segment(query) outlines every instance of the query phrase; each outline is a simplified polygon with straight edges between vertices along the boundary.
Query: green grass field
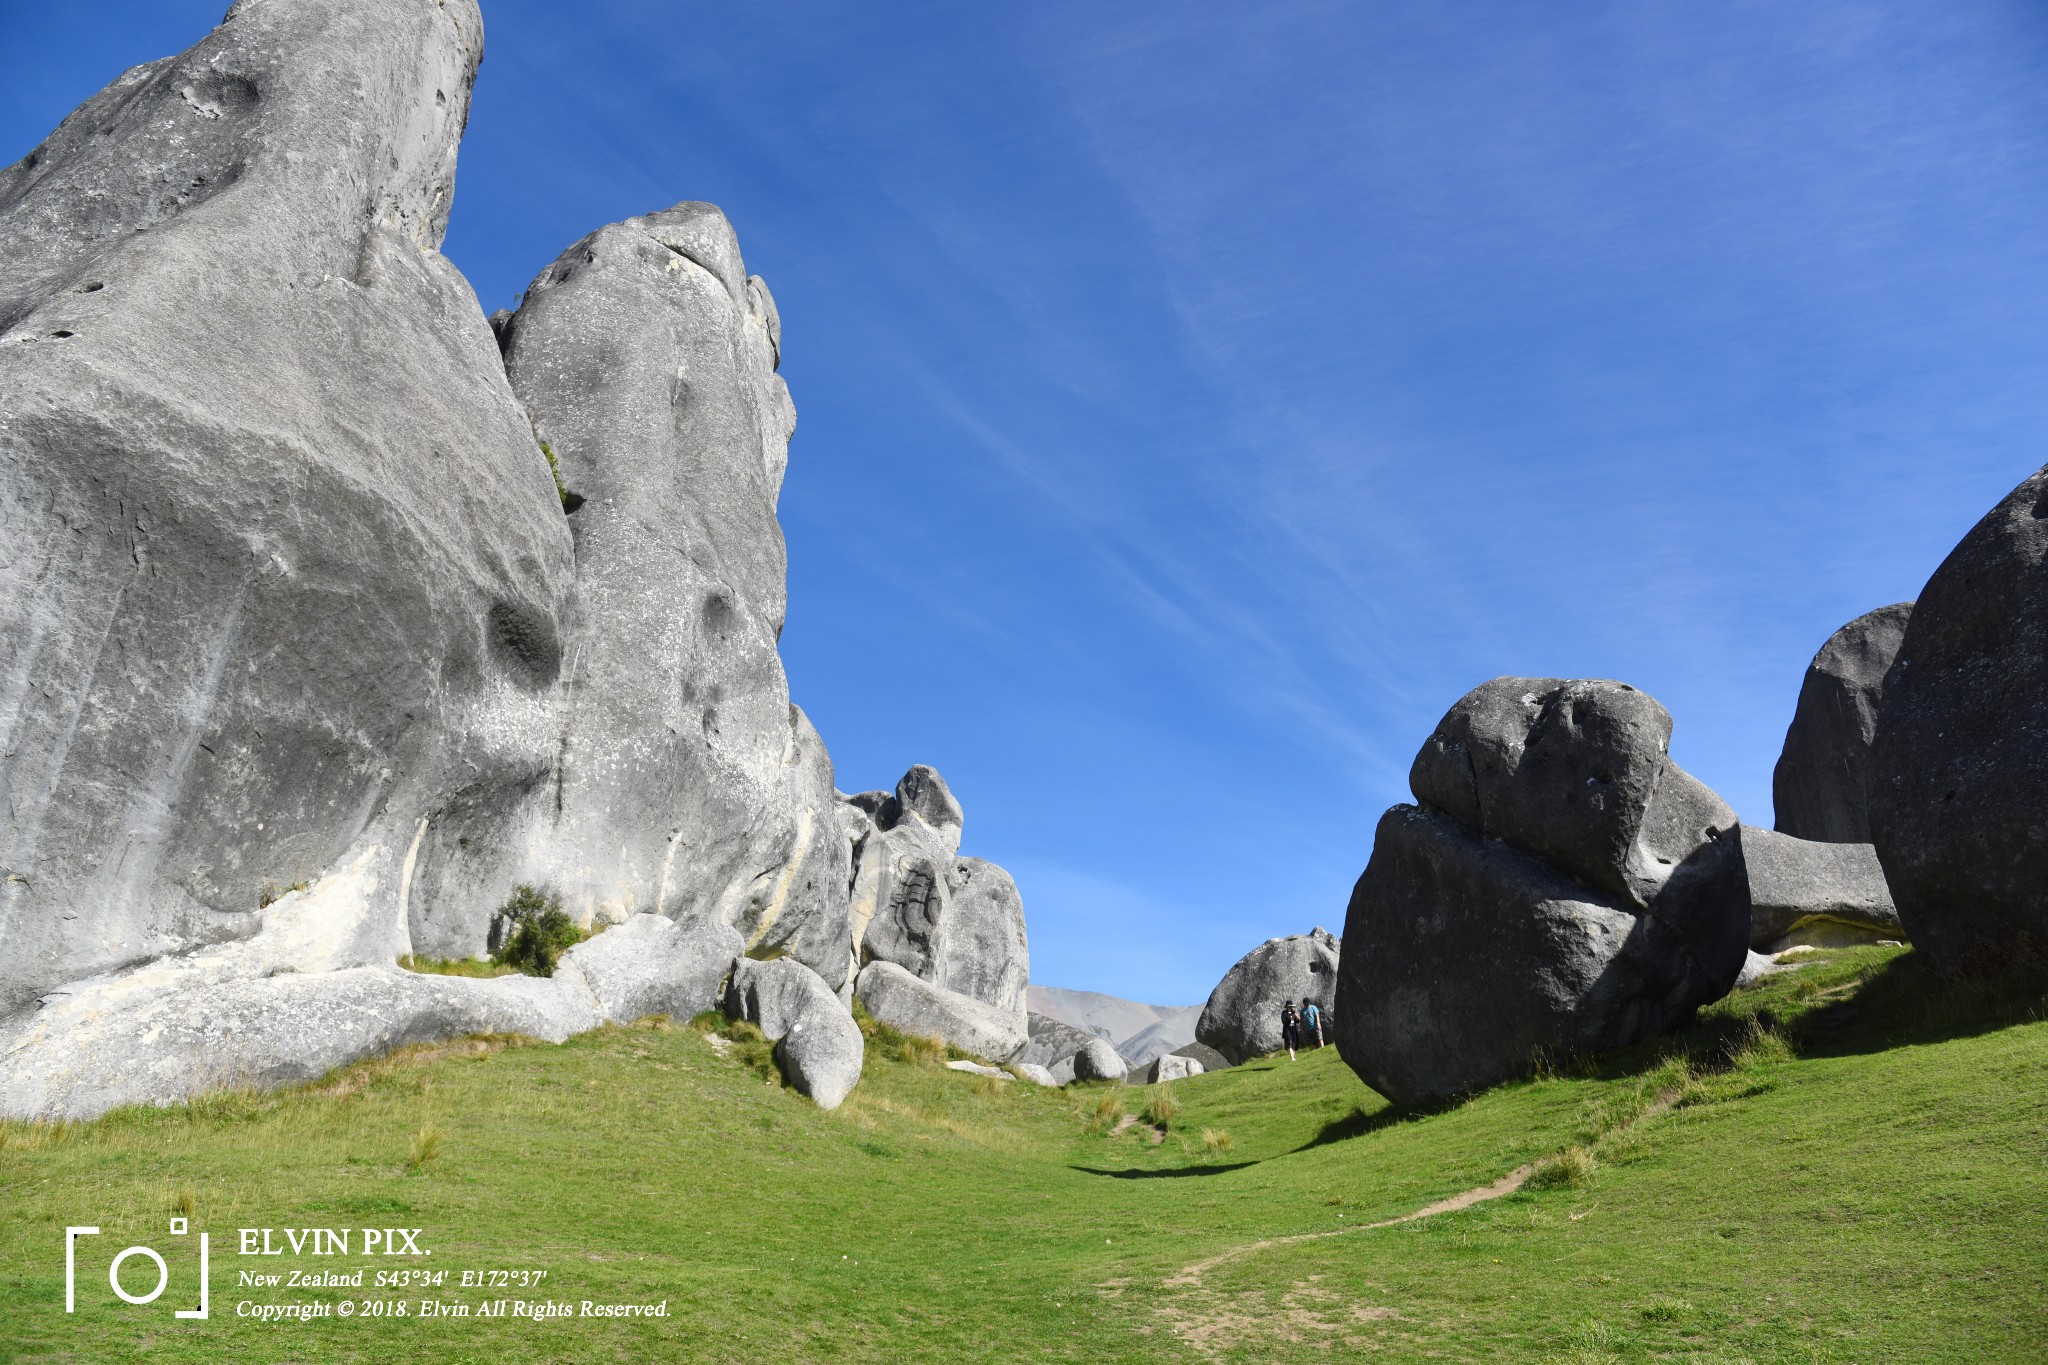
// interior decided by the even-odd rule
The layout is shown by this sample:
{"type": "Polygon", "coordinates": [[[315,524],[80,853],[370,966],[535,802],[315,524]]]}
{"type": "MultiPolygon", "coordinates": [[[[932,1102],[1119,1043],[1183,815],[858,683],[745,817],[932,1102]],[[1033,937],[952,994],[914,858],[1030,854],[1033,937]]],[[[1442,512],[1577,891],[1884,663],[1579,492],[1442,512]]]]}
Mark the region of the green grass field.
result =
{"type": "MultiPolygon", "coordinates": [[[[2048,1358],[2048,1032],[2037,997],[1969,997],[1924,978],[1911,954],[1859,948],[1729,998],[1688,1034],[1571,1073],[1503,1087],[1442,1113],[1393,1114],[1327,1050],[1175,1083],[1166,1106],[1146,1090],[1082,1087],[1063,1093],[947,1071],[928,1047],[872,1046],[865,1082],[843,1109],[827,1115],[761,1073],[759,1045],[716,1046],[698,1027],[652,1021],[551,1046],[496,1039],[413,1051],[281,1096],[226,1095],[172,1110],[129,1110],[85,1126],[0,1126],[0,1361],[577,1362],[1343,1361],[2038,1362],[2048,1358]],[[425,1259],[236,1255],[239,1227],[421,1227],[425,1259]],[[239,1272],[366,1267],[448,1270],[445,1288],[238,1289],[239,1272]],[[668,1304],[656,1319],[420,1318],[422,1302],[476,1306],[497,1299],[668,1304]],[[107,1290],[106,1262],[130,1243],[165,1251],[177,1291],[147,1308],[119,1304],[107,1290]],[[184,1211],[213,1239],[211,1319],[172,1318],[195,1280],[166,1220],[184,1211]],[[1350,1231],[1495,1180],[1527,1162],[1543,1163],[1531,1186],[1488,1203],[1395,1227],[1350,1231]],[[350,1303],[356,1315],[267,1324],[236,1316],[240,1304],[350,1303]],[[458,1289],[463,1270],[546,1270],[540,1288],[458,1289]],[[78,1313],[63,1313],[65,1226],[102,1227],[79,1247],[78,1313]]],[[[123,1273],[132,1293],[154,1284],[155,1268],[138,1258],[123,1273]]]]}

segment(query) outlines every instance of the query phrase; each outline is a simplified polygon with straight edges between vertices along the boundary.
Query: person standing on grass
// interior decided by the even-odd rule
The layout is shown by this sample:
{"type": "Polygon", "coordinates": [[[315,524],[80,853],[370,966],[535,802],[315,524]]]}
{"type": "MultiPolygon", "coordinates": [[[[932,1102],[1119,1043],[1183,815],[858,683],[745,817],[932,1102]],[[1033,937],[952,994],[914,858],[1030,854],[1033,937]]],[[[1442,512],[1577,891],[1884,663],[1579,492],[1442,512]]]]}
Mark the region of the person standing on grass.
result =
{"type": "Polygon", "coordinates": [[[1291,1000],[1283,1003],[1281,1014],[1281,1025],[1283,1042],[1288,1052],[1291,1061],[1296,1060],[1296,1052],[1300,1039],[1300,1018],[1294,1004],[1291,1000]]]}
{"type": "Polygon", "coordinates": [[[1305,999],[1301,1014],[1304,1043],[1312,1034],[1313,1046],[1319,1049],[1323,1046],[1323,1037],[1320,1007],[1311,999],[1305,999]]]}

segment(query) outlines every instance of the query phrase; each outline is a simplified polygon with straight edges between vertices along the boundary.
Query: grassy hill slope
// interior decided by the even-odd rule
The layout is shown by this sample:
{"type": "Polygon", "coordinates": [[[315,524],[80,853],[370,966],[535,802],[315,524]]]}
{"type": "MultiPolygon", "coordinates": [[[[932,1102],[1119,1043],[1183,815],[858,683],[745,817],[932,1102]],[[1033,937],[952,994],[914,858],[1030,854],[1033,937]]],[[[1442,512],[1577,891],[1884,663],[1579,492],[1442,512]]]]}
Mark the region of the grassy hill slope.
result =
{"type": "MultiPolygon", "coordinates": [[[[1756,1362],[2039,1361],[2048,1337],[2048,1033],[2036,998],[1965,998],[1924,978],[1911,954],[1862,948],[1730,997],[1689,1034],[1571,1073],[1504,1087],[1442,1113],[1393,1114],[1327,1050],[1173,1084],[1164,1123],[1130,1122],[1157,1092],[1089,1086],[1062,1093],[945,1070],[931,1049],[884,1037],[872,1045],[864,1084],[840,1112],[823,1114],[764,1074],[762,1048],[665,1022],[600,1032],[558,1047],[495,1039],[412,1051],[280,1096],[227,1095],[171,1110],[128,1110],[89,1125],[0,1127],[0,1361],[593,1361],[790,1362],[1459,1360],[1756,1362]],[[113,1301],[105,1261],[131,1242],[159,1246],[191,1284],[165,1220],[183,1210],[214,1237],[212,1318],[200,1323],[113,1301]],[[417,1226],[434,1256],[416,1261],[234,1255],[237,1227],[417,1226]],[[450,1270],[448,1285],[420,1290],[238,1290],[238,1272],[365,1267],[450,1270]],[[496,1299],[668,1303],[653,1320],[419,1318],[422,1302],[475,1305],[496,1299]],[[1539,1174],[1518,1193],[1426,1220],[1354,1232],[1534,1163],[1539,1174]],[[278,1324],[237,1317],[237,1304],[354,1303],[359,1315],[278,1324]],[[63,1314],[63,1228],[83,1222],[106,1230],[80,1251],[79,1312],[63,1314]],[[546,1270],[540,1288],[459,1289],[462,1269],[546,1270]],[[366,1300],[406,1303],[405,1318],[362,1317],[366,1300]]],[[[155,1268],[130,1263],[125,1283],[146,1291],[155,1268]]]]}

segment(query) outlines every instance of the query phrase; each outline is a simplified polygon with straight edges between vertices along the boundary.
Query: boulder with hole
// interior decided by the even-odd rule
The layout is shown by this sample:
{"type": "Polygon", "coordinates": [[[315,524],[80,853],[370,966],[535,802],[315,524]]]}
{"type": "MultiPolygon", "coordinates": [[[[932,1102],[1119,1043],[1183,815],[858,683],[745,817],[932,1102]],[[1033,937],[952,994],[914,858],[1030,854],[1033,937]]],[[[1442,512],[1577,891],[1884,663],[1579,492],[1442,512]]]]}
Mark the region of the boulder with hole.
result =
{"type": "Polygon", "coordinates": [[[1291,935],[1268,940],[1236,963],[1213,990],[1197,1022],[1195,1039],[1237,1064],[1283,1048],[1281,1011],[1290,1002],[1298,1009],[1310,1000],[1327,1014],[1334,1006],[1342,942],[1318,926],[1307,935],[1291,935]]]}
{"type": "Polygon", "coordinates": [[[1832,635],[1808,665],[1773,778],[1775,831],[1808,841],[1855,844],[1870,843],[1866,788],[1870,749],[1875,735],[1884,679],[1899,650],[1915,604],[1908,601],[1878,609],[1853,620],[1832,635]]]}

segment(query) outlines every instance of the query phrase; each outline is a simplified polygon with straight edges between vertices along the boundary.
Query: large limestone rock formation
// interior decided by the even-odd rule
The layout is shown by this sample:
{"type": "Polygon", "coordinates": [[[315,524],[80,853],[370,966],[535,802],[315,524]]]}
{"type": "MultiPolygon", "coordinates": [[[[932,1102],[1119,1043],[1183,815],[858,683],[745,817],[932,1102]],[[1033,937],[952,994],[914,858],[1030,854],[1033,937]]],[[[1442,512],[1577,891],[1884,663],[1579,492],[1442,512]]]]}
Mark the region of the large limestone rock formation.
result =
{"type": "Polygon", "coordinates": [[[1903,937],[1902,927],[1874,849],[1867,844],[1808,841],[1743,825],[1740,838],[1751,906],[1751,947],[1773,954],[1797,946],[1835,946],[1903,937]]]}
{"type": "Polygon", "coordinates": [[[1727,993],[1744,964],[1751,925],[1734,812],[1668,758],[1670,716],[1653,699],[1621,683],[1504,677],[1477,688],[1454,706],[1419,754],[1409,780],[1422,806],[1396,806],[1382,818],[1371,859],[1349,903],[1332,1025],[1343,1057],[1368,1083],[1399,1103],[1428,1103],[1479,1089],[1523,1071],[1541,1057],[1611,1048],[1683,1023],[1697,1007],[1727,993]]]}
{"type": "Polygon", "coordinates": [[[0,1015],[65,982],[259,932],[265,900],[346,866],[356,895],[324,899],[323,956],[341,965],[388,963],[403,950],[419,829],[437,810],[494,804],[544,783],[553,753],[562,614],[572,572],[568,524],[470,287],[438,252],[482,33],[474,0],[242,0],[213,33],[182,55],[130,70],[0,178],[0,726],[0,1015]]]}
{"type": "MultiPolygon", "coordinates": [[[[638,910],[739,926],[753,953],[783,952],[812,968],[836,991],[846,980],[852,950],[845,908],[850,870],[826,748],[790,697],[776,646],[785,614],[785,549],[775,510],[795,415],[778,366],[779,324],[765,283],[746,273],[732,228],[713,205],[689,203],[606,227],[574,244],[532,283],[518,312],[499,323],[507,370],[567,486],[577,571],[563,638],[564,723],[550,781],[537,793],[512,855],[522,879],[550,887],[580,919],[615,920],[638,910]]],[[[414,937],[436,952],[475,951],[500,894],[477,864],[506,856],[465,821],[450,818],[431,830],[419,856],[423,886],[414,937]]]]}
{"type": "Polygon", "coordinates": [[[1876,731],[1884,678],[1896,656],[1915,604],[1908,602],[1884,607],[1854,619],[1833,634],[1808,666],[1773,780],[1776,831],[1804,840],[1852,844],[1867,844],[1871,839],[1865,792],[1870,748],[1876,731]]]}
{"type": "Polygon", "coordinates": [[[1871,835],[1905,929],[1916,947],[1946,972],[1991,973],[2022,965],[2048,971],[2048,681],[2048,467],[2020,484],[1975,526],[1937,569],[1921,594],[1885,683],[1867,784],[1871,835]]]}
{"type": "Polygon", "coordinates": [[[857,865],[852,886],[851,927],[861,963],[890,962],[938,986],[1017,1016],[1022,1026],[1029,975],[1028,947],[1021,901],[1010,875],[993,863],[958,856],[963,824],[961,807],[938,772],[921,764],[908,770],[893,793],[870,792],[847,798],[844,808],[857,865]]]}
{"type": "Polygon", "coordinates": [[[1235,1065],[1283,1048],[1281,1010],[1290,1001],[1298,1008],[1312,1000],[1326,1015],[1334,1009],[1341,948],[1340,940],[1318,926],[1310,934],[1278,937],[1259,945],[1230,969],[1211,994],[1196,1024],[1195,1039],[1217,1051],[1235,1065]]]}

